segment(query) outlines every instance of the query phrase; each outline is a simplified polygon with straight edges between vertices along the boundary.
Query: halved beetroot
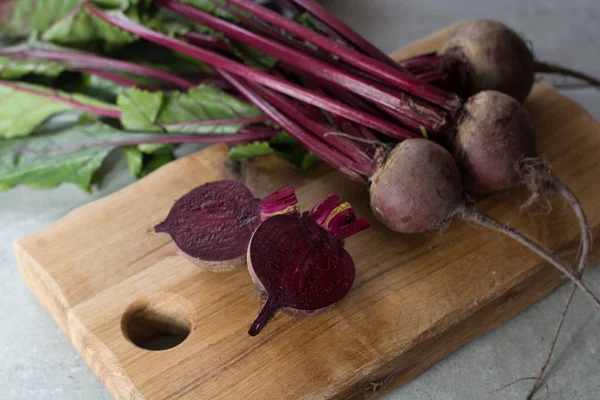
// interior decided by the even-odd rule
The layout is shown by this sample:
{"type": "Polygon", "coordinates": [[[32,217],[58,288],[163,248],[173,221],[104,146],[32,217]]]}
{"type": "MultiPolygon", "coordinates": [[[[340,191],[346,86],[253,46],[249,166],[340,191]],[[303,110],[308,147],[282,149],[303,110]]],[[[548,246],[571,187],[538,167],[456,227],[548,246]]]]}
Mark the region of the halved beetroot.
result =
{"type": "Polygon", "coordinates": [[[297,317],[313,316],[327,309],[339,301],[349,292],[355,277],[355,267],[352,258],[344,248],[344,239],[367,228],[369,224],[364,218],[358,218],[349,203],[341,201],[337,195],[330,195],[314,207],[313,212],[306,212],[301,215],[281,215],[275,216],[261,223],[254,233],[248,247],[247,260],[248,268],[256,289],[267,301],[249,330],[251,336],[257,335],[280,309],[287,313],[297,317]]]}
{"type": "Polygon", "coordinates": [[[172,238],[180,251],[196,264],[214,271],[223,271],[230,270],[243,264],[244,256],[253,233],[260,223],[273,215],[284,214],[295,214],[299,211],[297,201],[293,187],[285,187],[262,199],[255,198],[248,188],[236,181],[224,180],[207,183],[192,190],[176,201],[165,220],[154,227],[155,231],[169,234],[172,238]]]}

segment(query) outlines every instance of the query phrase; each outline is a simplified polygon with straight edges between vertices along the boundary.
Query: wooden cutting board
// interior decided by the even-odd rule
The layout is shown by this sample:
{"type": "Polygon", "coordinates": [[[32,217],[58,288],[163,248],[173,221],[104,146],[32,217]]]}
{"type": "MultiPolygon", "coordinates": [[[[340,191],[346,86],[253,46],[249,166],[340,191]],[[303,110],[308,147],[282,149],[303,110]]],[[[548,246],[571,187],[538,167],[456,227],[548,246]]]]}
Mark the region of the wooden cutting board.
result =
{"type": "MultiPolygon", "coordinates": [[[[131,186],[76,210],[49,227],[20,239],[14,245],[24,282],[57,322],[79,353],[117,399],[362,399],[375,397],[410,380],[466,342],[492,328],[543,298],[563,281],[556,271],[519,245],[496,234],[455,221],[444,234],[406,236],[390,232],[377,223],[369,212],[367,194],[359,187],[322,164],[305,175],[295,172],[273,158],[262,158],[234,173],[224,166],[227,147],[218,145],[171,163],[131,186]],[[286,183],[295,185],[302,208],[308,209],[328,193],[338,193],[374,224],[371,229],[347,240],[347,248],[357,264],[357,280],[349,295],[328,314],[303,321],[280,315],[255,339],[245,333],[260,307],[245,267],[230,273],[205,273],[177,253],[168,235],[151,233],[151,228],[163,219],[174,201],[189,190],[205,182],[240,175],[260,196],[286,183]],[[132,342],[155,349],[158,336],[179,342],[187,335],[187,339],[172,349],[160,351],[144,350],[132,342]]],[[[527,104],[539,135],[539,149],[582,201],[595,238],[600,235],[600,126],[582,108],[544,84],[537,84],[527,104]]],[[[528,196],[522,188],[481,199],[478,208],[530,234],[572,263],[578,246],[578,231],[573,217],[561,199],[554,201],[551,214],[544,218],[539,207],[519,214],[518,209],[528,196]]],[[[455,25],[394,54],[399,58],[437,49],[455,25]]],[[[600,255],[595,245],[591,261],[597,262],[600,255]]]]}

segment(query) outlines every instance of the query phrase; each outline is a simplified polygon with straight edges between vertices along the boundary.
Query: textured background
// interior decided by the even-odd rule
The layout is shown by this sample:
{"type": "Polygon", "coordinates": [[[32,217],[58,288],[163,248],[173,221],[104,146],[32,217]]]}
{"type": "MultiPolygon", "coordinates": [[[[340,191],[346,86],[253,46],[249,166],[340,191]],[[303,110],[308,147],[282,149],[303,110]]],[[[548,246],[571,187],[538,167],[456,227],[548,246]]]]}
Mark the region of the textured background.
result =
{"type": "MultiPolygon", "coordinates": [[[[10,242],[25,234],[49,225],[76,207],[107,195],[130,183],[131,179],[123,163],[117,162],[107,169],[106,184],[90,196],[69,185],[43,192],[19,188],[0,194],[0,381],[0,399],[29,399],[99,400],[112,398],[83,362],[49,316],[28,292],[19,277],[10,242]]],[[[391,51],[460,19],[487,18],[500,19],[532,41],[537,58],[565,64],[600,77],[600,1],[592,0],[324,0],[327,7],[385,51],[391,51]]],[[[533,375],[537,370],[553,330],[568,289],[566,285],[539,304],[465,346],[408,384],[386,396],[385,400],[468,399],[522,399],[530,384],[526,381],[494,395],[488,395],[489,391],[520,377],[533,375]]],[[[600,358],[596,353],[600,348],[600,317],[578,293],[547,377],[552,399],[600,399],[600,358]]],[[[570,90],[565,92],[600,120],[600,92],[592,89],[570,90]]],[[[587,274],[586,279],[593,290],[600,292],[600,268],[587,274]]],[[[536,398],[543,398],[542,392],[536,398]]]]}

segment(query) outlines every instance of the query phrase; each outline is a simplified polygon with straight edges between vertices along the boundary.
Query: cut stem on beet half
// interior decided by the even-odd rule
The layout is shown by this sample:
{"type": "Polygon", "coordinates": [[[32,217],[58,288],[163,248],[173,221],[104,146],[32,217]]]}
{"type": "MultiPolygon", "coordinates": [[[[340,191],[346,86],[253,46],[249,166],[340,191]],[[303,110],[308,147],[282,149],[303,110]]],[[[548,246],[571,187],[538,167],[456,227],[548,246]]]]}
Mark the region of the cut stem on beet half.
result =
{"type": "Polygon", "coordinates": [[[369,227],[369,223],[363,218],[358,218],[349,203],[343,201],[336,195],[330,195],[315,206],[311,212],[306,212],[301,215],[277,215],[261,223],[252,236],[247,254],[248,268],[256,289],[267,300],[248,332],[251,337],[257,335],[277,312],[281,310],[296,317],[310,317],[325,311],[339,301],[348,293],[354,282],[355,274],[355,265],[350,255],[344,248],[344,239],[369,227]]]}
{"type": "Polygon", "coordinates": [[[283,188],[261,199],[255,198],[249,189],[238,181],[222,180],[207,183],[192,190],[175,202],[166,219],[155,227],[155,232],[169,234],[182,254],[186,255],[195,264],[213,271],[227,271],[242,265],[247,248],[254,231],[262,222],[275,215],[282,214],[298,214],[298,205],[294,190],[291,186],[283,188]]]}

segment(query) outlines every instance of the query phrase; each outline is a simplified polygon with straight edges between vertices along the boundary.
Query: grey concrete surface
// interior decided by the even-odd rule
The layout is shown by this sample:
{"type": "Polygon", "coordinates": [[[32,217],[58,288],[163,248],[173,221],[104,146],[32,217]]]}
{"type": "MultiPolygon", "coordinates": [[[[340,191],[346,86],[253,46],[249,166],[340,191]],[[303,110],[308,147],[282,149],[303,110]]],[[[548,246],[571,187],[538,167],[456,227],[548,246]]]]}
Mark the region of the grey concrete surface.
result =
{"type": "MultiPolygon", "coordinates": [[[[0,399],[21,400],[106,400],[112,397],[82,361],[48,315],[29,293],[19,277],[13,253],[11,242],[23,235],[49,225],[76,207],[107,195],[132,182],[123,163],[119,161],[108,170],[104,185],[90,196],[69,185],[48,191],[37,191],[21,187],[0,195],[0,399]]],[[[463,18],[494,18],[506,22],[533,42],[538,58],[563,63],[600,77],[600,0],[325,0],[325,5],[385,51],[390,51],[463,18]]],[[[553,330],[568,289],[566,285],[540,303],[463,347],[403,387],[385,396],[385,400],[474,399],[522,399],[531,382],[524,382],[490,396],[489,391],[521,377],[532,375],[536,372],[553,330]]],[[[568,319],[547,378],[551,399],[600,399],[600,318],[579,293],[568,319]]],[[[590,89],[565,91],[600,120],[600,92],[590,89]]],[[[592,290],[600,293],[600,268],[585,275],[592,290]]],[[[541,391],[535,398],[544,398],[541,391]]]]}

